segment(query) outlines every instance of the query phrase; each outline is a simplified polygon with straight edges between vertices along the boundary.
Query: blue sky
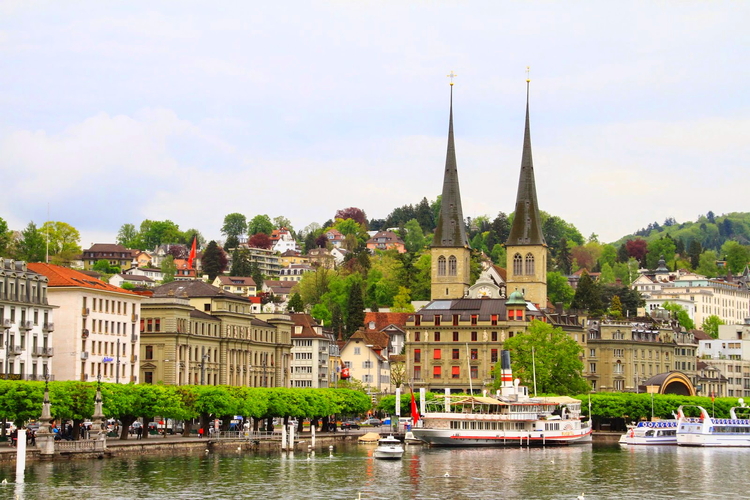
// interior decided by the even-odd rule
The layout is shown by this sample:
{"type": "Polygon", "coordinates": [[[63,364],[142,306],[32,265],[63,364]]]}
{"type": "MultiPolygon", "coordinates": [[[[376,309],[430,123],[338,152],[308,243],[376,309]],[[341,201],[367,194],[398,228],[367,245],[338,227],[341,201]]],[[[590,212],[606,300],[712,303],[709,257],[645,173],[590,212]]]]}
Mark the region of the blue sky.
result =
{"type": "Polygon", "coordinates": [[[377,1],[286,2],[94,1],[49,2],[0,0],[0,214],[14,230],[49,218],[68,222],[80,230],[84,249],[92,242],[112,242],[122,223],[172,219],[184,229],[196,227],[209,239],[219,238],[223,217],[230,212],[288,217],[296,229],[332,218],[337,209],[356,205],[373,218],[383,218],[395,207],[439,195],[445,158],[449,91],[447,73],[455,70],[454,120],[464,214],[472,217],[513,211],[522,145],[526,67],[531,66],[531,125],[539,207],[608,242],[668,216],[683,223],[711,210],[717,214],[749,210],[743,202],[750,138],[748,57],[750,4],[743,2],[445,2],[377,1]]]}

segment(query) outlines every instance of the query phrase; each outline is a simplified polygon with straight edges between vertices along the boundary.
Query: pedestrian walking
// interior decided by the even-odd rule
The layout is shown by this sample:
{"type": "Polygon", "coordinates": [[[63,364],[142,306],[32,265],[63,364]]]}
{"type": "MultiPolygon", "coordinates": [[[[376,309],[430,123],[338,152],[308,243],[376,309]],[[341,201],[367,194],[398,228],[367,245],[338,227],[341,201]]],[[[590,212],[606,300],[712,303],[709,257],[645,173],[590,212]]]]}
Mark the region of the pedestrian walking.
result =
{"type": "Polygon", "coordinates": [[[199,437],[200,438],[202,438],[204,433],[204,431],[203,427],[199,427],[198,431],[199,437]]]}

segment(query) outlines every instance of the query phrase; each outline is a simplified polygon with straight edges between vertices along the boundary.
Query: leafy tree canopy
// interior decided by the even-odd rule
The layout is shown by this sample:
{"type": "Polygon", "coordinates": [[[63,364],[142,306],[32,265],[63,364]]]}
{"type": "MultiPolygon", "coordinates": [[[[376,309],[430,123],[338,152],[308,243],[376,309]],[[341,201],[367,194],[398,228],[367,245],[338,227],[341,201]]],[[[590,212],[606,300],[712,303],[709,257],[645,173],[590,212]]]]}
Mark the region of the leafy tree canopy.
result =
{"type": "MultiPolygon", "coordinates": [[[[568,395],[576,394],[590,390],[589,385],[582,376],[583,365],[580,359],[582,349],[579,344],[560,328],[541,321],[534,320],[529,325],[526,331],[506,340],[503,347],[511,352],[511,358],[514,377],[520,378],[523,383],[533,389],[534,383],[534,370],[536,373],[536,389],[538,393],[568,395]]],[[[499,386],[500,380],[499,374],[495,377],[499,386]]]]}
{"type": "Polygon", "coordinates": [[[232,236],[236,238],[244,234],[247,228],[247,220],[245,215],[238,213],[230,213],[225,216],[221,231],[222,234],[228,237],[232,236]]]}
{"type": "Polygon", "coordinates": [[[264,214],[260,215],[257,215],[249,221],[247,230],[247,234],[254,235],[260,233],[264,233],[270,236],[275,228],[273,223],[268,215],[264,214]]]}

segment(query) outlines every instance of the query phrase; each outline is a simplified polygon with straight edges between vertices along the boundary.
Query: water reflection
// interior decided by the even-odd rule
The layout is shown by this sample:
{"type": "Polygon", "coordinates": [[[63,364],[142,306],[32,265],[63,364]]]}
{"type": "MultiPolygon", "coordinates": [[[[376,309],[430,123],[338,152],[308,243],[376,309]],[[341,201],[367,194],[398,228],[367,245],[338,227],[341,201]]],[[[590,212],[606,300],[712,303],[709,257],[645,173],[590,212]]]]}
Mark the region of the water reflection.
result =
{"type": "MultiPolygon", "coordinates": [[[[574,446],[557,448],[445,449],[407,446],[403,461],[379,461],[372,457],[373,446],[356,445],[347,447],[337,446],[332,453],[325,449],[310,453],[299,451],[290,455],[274,453],[254,454],[242,451],[194,456],[104,460],[28,464],[24,485],[7,484],[0,494],[2,498],[106,499],[243,498],[327,500],[378,499],[470,499],[509,498],[574,499],[583,492],[586,499],[701,498],[750,498],[740,481],[750,450],[661,447],[574,446]]],[[[13,482],[15,469],[5,466],[0,469],[0,478],[13,482]]]]}

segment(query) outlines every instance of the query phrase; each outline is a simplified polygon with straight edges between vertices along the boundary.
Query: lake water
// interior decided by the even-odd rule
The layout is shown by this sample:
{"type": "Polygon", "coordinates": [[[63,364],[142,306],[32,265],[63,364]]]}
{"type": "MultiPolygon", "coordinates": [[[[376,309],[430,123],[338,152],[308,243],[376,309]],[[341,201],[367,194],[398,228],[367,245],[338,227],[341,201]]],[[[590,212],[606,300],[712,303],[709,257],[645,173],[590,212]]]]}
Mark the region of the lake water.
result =
{"type": "Polygon", "coordinates": [[[0,485],[0,498],[39,499],[229,499],[233,498],[268,499],[363,499],[492,499],[499,498],[548,499],[575,499],[584,492],[586,499],[750,498],[747,477],[750,449],[706,449],[675,447],[645,447],[621,448],[617,445],[591,445],[522,449],[455,449],[408,446],[402,461],[380,461],[372,458],[373,445],[337,446],[331,455],[326,449],[311,456],[302,451],[289,456],[277,453],[255,454],[247,452],[213,453],[197,456],[99,460],[28,464],[23,485],[15,485],[14,465],[0,467],[0,477],[7,478],[10,484],[0,485]]]}

